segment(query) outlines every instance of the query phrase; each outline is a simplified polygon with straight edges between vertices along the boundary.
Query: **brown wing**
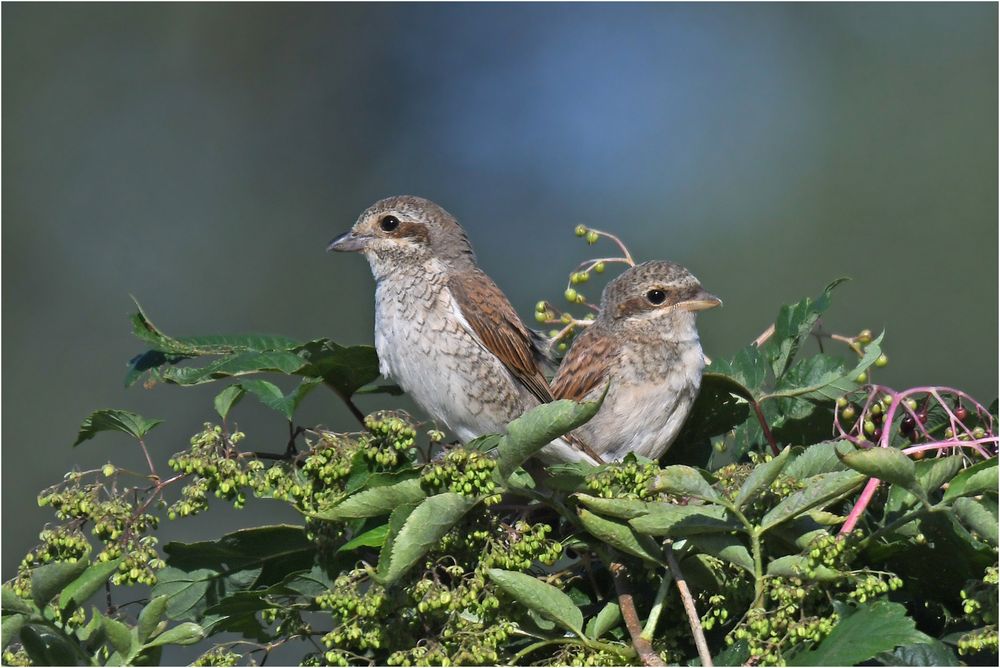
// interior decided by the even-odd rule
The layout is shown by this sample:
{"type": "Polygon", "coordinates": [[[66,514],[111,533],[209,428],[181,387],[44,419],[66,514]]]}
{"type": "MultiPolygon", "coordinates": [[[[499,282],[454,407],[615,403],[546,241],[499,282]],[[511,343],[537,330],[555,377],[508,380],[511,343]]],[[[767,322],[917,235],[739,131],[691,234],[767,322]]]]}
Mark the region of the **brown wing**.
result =
{"type": "Polygon", "coordinates": [[[563,360],[552,383],[552,392],[555,398],[582,401],[593,389],[603,386],[606,381],[608,372],[617,352],[617,343],[614,337],[599,334],[591,327],[578,337],[563,360]]]}
{"type": "Polygon", "coordinates": [[[542,402],[552,401],[552,395],[536,361],[538,353],[534,339],[500,289],[482,271],[474,270],[455,274],[449,280],[449,288],[460,309],[463,316],[484,346],[495,355],[528,390],[542,402]]]}

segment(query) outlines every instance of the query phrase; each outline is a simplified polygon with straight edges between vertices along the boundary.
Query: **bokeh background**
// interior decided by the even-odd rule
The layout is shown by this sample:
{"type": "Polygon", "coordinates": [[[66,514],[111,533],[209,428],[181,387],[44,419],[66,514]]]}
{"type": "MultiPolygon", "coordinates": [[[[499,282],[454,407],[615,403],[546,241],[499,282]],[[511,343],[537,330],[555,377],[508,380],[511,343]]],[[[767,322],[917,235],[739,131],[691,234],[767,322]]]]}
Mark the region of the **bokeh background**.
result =
{"type": "MultiPolygon", "coordinates": [[[[726,304],[700,318],[708,354],[729,355],[765,328],[781,304],[818,293],[829,280],[846,274],[855,280],[839,289],[826,326],[845,333],[886,328],[890,365],[880,376],[890,384],[940,383],[963,387],[988,402],[997,394],[998,340],[997,6],[992,4],[790,5],[417,5],[3,4],[2,576],[9,579],[49,514],[35,505],[35,494],[71,467],[90,468],[111,459],[139,468],[141,461],[127,437],[109,434],[71,450],[79,422],[95,407],[125,408],[168,421],[148,439],[161,464],[213,415],[210,400],[218,388],[123,388],[124,363],[143,348],[128,331],[133,293],[160,327],[172,334],[258,331],[360,344],[372,342],[372,281],[362,257],[325,255],[324,245],[372,201],[391,194],[421,194],[442,203],[465,223],[483,264],[526,318],[539,298],[559,299],[569,268],[592,252],[571,233],[577,223],[617,231],[642,259],[669,258],[690,267],[726,304]]],[[[260,503],[252,513],[213,512],[207,518],[167,526],[165,537],[212,538],[227,528],[289,518],[260,503]]],[[[280,419],[247,399],[235,415],[258,449],[280,448],[286,433],[280,419]]],[[[318,390],[302,405],[301,422],[348,429],[354,423],[333,398],[318,390]]],[[[361,407],[406,406],[405,399],[367,398],[361,407]]]]}

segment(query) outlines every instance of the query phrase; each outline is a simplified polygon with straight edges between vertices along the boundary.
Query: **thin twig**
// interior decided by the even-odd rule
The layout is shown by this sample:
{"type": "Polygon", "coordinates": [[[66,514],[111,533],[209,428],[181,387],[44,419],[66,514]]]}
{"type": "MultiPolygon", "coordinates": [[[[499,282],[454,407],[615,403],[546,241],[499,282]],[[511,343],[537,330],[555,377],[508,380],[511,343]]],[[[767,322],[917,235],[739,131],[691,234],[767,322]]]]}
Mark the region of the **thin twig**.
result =
{"type": "Polygon", "coordinates": [[[142,451],[145,456],[150,473],[150,477],[159,482],[159,477],[157,473],[151,457],[146,445],[143,439],[139,437],[138,442],[141,447],[142,451]]]}
{"type": "Polygon", "coordinates": [[[694,601],[673,551],[671,543],[668,541],[665,546],[665,551],[669,567],[673,574],[686,612],[702,666],[706,668],[711,668],[713,664],[694,601]]]}
{"type": "Polygon", "coordinates": [[[642,629],[634,603],[631,590],[625,577],[626,571],[625,566],[618,562],[611,562],[609,568],[618,596],[619,604],[623,619],[632,639],[632,643],[644,666],[666,666],[666,664],[654,649],[649,641],[642,634],[642,629]]]}

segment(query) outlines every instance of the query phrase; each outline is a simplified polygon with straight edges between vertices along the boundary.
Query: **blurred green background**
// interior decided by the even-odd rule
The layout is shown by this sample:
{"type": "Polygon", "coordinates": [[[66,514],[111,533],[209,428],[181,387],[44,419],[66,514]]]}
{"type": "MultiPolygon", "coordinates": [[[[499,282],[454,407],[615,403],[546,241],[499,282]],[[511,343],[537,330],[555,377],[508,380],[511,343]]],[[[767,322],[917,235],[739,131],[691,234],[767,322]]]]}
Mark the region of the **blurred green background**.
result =
{"type": "MultiPolygon", "coordinates": [[[[527,318],[537,298],[559,299],[570,267],[592,252],[571,233],[578,222],[620,233],[641,259],[669,258],[689,267],[726,305],[700,317],[707,353],[729,355],[768,325],[780,304],[818,293],[829,280],[845,274],[856,279],[838,291],[826,326],[844,333],[886,328],[890,365],[879,377],[893,385],[932,383],[960,386],[989,402],[997,394],[997,6],[992,4],[792,5],[413,5],[3,4],[3,269],[2,576],[9,579],[49,514],[35,505],[35,494],[72,467],[91,468],[110,459],[139,468],[142,459],[125,436],[108,435],[71,450],[79,422],[95,407],[125,408],[168,421],[149,440],[161,463],[209,419],[215,388],[122,388],[125,362],[143,347],[129,335],[130,292],[166,332],[176,334],[259,331],[361,344],[372,342],[372,281],[362,257],[325,255],[324,246],[374,200],[392,194],[419,194],[440,202],[463,221],[487,270],[527,318]]],[[[226,529],[289,518],[260,502],[253,513],[213,512],[203,519],[166,525],[165,537],[214,537],[226,529]]],[[[278,417],[247,400],[235,412],[255,449],[281,449],[286,432],[278,417]]],[[[301,422],[353,430],[353,421],[332,397],[318,390],[302,405],[301,422]]],[[[383,398],[361,400],[367,410],[386,405],[383,398]]]]}

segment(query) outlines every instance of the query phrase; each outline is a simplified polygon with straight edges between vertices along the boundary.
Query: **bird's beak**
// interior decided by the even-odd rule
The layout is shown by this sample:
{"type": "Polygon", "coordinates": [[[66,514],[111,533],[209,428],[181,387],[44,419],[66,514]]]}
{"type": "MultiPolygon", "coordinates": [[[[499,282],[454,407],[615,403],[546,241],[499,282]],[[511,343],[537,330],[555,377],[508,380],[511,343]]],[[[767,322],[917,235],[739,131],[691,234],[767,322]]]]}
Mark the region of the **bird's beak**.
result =
{"type": "Polygon", "coordinates": [[[686,300],[679,305],[686,310],[693,311],[707,310],[722,305],[722,300],[716,296],[702,289],[700,292],[690,299],[686,300]]]}
{"type": "Polygon", "coordinates": [[[368,237],[358,235],[352,231],[348,231],[338,236],[331,241],[327,247],[327,251],[350,252],[354,252],[363,251],[367,245],[368,237]]]}

